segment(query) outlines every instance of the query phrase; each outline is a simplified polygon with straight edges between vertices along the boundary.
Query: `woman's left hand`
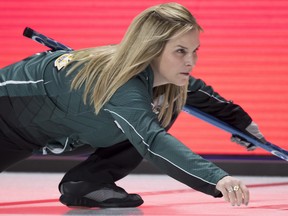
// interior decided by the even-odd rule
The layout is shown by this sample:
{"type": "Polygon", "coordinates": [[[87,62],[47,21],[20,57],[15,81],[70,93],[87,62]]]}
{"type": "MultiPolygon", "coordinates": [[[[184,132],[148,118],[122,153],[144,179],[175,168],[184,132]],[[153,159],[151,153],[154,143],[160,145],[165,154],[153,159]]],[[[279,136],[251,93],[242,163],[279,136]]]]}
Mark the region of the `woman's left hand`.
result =
{"type": "Polygon", "coordinates": [[[232,206],[236,206],[235,205],[239,206],[242,204],[248,205],[249,201],[249,191],[245,184],[243,182],[236,178],[229,176],[227,176],[218,181],[218,182],[216,185],[216,189],[218,190],[222,193],[225,200],[225,201],[230,202],[232,206]]]}

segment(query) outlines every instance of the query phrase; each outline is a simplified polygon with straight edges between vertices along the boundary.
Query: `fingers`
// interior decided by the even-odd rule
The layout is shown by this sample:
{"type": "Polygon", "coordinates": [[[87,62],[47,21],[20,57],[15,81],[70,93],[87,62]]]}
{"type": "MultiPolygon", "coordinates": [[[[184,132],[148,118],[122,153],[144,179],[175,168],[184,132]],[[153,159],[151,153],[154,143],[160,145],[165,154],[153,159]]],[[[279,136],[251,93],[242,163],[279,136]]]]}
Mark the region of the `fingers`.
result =
{"type": "Polygon", "coordinates": [[[241,206],[239,205],[244,204],[244,200],[242,194],[243,196],[242,189],[241,190],[240,186],[236,185],[238,186],[234,186],[235,203],[234,205],[241,206]]]}
{"type": "Polygon", "coordinates": [[[250,197],[249,196],[249,191],[247,187],[239,180],[235,178],[228,176],[226,176],[217,183],[216,187],[223,195],[224,200],[228,202],[233,206],[237,205],[238,206],[242,205],[240,204],[248,205],[250,197]]]}
{"type": "Polygon", "coordinates": [[[229,189],[228,191],[229,201],[233,207],[234,205],[240,206],[241,204],[248,205],[249,201],[249,191],[246,187],[246,186],[240,183],[239,185],[236,185],[230,188],[229,189]]]}
{"type": "Polygon", "coordinates": [[[250,198],[250,194],[248,189],[241,181],[240,186],[240,187],[242,191],[243,204],[247,206],[249,203],[250,198]]]}

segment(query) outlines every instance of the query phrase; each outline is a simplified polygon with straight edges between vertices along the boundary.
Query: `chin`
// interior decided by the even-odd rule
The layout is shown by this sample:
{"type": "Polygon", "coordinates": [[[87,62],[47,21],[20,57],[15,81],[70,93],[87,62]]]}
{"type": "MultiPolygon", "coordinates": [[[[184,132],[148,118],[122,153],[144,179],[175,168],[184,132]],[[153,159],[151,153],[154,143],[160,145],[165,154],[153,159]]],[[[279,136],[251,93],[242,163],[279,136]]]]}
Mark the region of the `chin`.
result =
{"type": "Polygon", "coordinates": [[[175,85],[180,87],[185,86],[188,84],[189,79],[181,82],[175,83],[174,82],[175,85]]]}

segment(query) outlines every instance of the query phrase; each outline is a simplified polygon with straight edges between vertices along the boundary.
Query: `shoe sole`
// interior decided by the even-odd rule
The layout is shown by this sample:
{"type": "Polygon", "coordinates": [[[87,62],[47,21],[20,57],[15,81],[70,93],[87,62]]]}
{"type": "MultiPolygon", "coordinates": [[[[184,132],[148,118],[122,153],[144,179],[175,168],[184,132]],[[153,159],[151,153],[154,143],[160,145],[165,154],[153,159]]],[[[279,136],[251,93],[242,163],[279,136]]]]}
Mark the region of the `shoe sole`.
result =
{"type": "Polygon", "coordinates": [[[108,200],[105,202],[98,202],[94,200],[83,197],[79,197],[64,195],[65,194],[61,195],[59,201],[63,204],[69,207],[86,207],[90,208],[94,207],[105,208],[123,208],[136,207],[141,205],[142,203],[143,205],[143,201],[142,199],[131,201],[125,201],[121,200],[119,203],[119,199],[112,199],[108,200]]]}

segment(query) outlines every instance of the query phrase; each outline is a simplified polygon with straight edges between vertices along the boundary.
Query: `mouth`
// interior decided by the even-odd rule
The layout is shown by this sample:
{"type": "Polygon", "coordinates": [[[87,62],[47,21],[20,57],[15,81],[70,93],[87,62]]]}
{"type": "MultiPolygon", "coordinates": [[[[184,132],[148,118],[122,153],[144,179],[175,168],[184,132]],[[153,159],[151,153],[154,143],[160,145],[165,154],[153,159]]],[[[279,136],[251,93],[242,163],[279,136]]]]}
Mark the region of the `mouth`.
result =
{"type": "Polygon", "coordinates": [[[181,72],[180,74],[185,76],[189,76],[189,72],[181,72]]]}

